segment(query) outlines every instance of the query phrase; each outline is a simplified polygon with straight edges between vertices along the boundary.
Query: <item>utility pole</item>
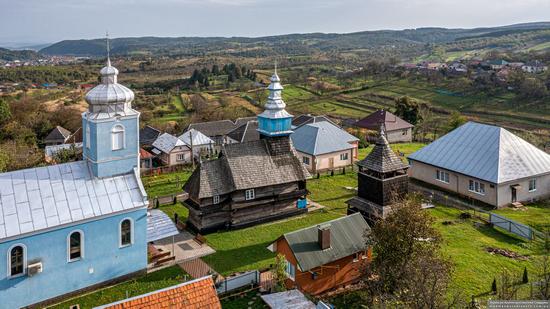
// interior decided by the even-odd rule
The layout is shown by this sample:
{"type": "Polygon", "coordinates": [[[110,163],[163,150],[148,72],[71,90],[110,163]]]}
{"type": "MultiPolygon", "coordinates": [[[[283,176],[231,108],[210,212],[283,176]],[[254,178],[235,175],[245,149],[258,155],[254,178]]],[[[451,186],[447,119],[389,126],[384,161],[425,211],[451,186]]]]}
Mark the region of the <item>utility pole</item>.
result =
{"type": "Polygon", "coordinates": [[[191,157],[193,171],[195,168],[194,154],[193,147],[193,141],[192,130],[189,130],[189,135],[190,139],[191,157]]]}

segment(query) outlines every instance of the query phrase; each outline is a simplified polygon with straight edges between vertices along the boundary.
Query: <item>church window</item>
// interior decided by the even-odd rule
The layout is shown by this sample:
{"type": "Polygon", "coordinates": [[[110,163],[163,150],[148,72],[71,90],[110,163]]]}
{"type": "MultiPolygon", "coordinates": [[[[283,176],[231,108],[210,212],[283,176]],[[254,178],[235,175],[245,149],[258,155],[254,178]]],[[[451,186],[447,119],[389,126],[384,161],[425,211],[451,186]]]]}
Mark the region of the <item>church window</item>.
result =
{"type": "Polygon", "coordinates": [[[124,127],[121,125],[115,125],[112,130],[111,135],[112,133],[112,150],[119,150],[124,148],[124,142],[125,144],[124,135],[125,134],[124,127]]]}

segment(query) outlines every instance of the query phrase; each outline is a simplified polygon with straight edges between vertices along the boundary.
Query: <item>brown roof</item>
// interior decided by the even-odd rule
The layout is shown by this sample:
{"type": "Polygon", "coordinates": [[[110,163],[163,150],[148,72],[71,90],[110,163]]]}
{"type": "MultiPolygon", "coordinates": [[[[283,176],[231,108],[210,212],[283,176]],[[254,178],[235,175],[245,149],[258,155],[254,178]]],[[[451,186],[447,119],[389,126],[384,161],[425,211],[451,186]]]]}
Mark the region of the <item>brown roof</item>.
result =
{"type": "Polygon", "coordinates": [[[56,126],[48,135],[45,139],[45,141],[54,141],[63,140],[63,141],[68,138],[71,134],[72,133],[68,130],[60,126],[56,126]]]}
{"type": "Polygon", "coordinates": [[[306,180],[310,175],[299,160],[289,137],[279,137],[234,144],[223,145],[222,153],[219,159],[204,162],[198,166],[184,186],[184,191],[188,193],[191,198],[200,199],[228,193],[234,191],[306,180]]]}
{"type": "Polygon", "coordinates": [[[384,132],[382,132],[373,149],[365,158],[357,163],[360,166],[379,173],[384,173],[401,170],[407,169],[408,167],[393,151],[390,147],[384,132]]]}
{"type": "Polygon", "coordinates": [[[221,304],[218,298],[211,276],[208,276],[150,293],[131,298],[118,302],[98,307],[99,308],[120,309],[155,308],[162,309],[167,308],[174,309],[178,308],[193,309],[203,308],[208,309],[222,309],[221,304]]]}
{"type": "Polygon", "coordinates": [[[366,128],[372,130],[379,130],[381,124],[384,124],[385,130],[390,131],[405,129],[414,127],[413,125],[402,119],[390,112],[385,110],[379,110],[362,119],[355,123],[355,125],[362,128],[366,128]]]}
{"type": "Polygon", "coordinates": [[[200,132],[209,137],[220,136],[226,135],[226,134],[237,127],[231,120],[221,120],[219,121],[215,121],[198,123],[194,123],[189,125],[186,131],[191,130],[189,129],[194,129],[200,132]]]}

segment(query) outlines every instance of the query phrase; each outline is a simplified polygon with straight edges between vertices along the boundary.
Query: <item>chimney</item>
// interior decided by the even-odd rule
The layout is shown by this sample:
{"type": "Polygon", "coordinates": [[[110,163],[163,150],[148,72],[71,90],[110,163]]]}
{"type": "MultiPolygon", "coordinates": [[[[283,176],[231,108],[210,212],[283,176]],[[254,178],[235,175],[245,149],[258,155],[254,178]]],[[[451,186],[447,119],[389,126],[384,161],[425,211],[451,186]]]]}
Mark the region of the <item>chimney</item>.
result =
{"type": "Polygon", "coordinates": [[[322,251],[331,247],[330,240],[330,225],[319,225],[318,228],[318,242],[321,249],[322,251]]]}

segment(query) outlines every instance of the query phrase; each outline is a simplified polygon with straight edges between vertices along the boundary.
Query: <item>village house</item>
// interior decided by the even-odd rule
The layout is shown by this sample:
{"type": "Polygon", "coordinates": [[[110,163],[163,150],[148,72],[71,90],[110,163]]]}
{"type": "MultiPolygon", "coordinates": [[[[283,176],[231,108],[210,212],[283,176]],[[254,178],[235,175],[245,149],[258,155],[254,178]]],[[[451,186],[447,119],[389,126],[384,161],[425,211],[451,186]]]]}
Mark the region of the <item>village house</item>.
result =
{"type": "Polygon", "coordinates": [[[550,155],[505,129],[500,127],[472,122],[468,122],[414,153],[408,157],[411,167],[409,171],[411,177],[422,182],[495,207],[500,207],[519,202],[531,202],[550,196],[550,155]]]}
{"type": "Polygon", "coordinates": [[[521,68],[524,72],[538,74],[546,71],[548,67],[544,65],[541,61],[537,60],[533,61],[531,61],[524,64],[521,68]]]}
{"type": "Polygon", "coordinates": [[[101,71],[102,82],[85,96],[90,108],[82,114],[82,125],[85,131],[82,161],[21,170],[0,174],[0,256],[7,257],[0,261],[0,308],[18,308],[32,305],[40,307],[53,299],[79,293],[91,288],[115,282],[144,272],[147,266],[146,219],[148,200],[139,176],[138,135],[139,113],[131,107],[135,94],[129,89],[117,83],[118,70],[108,63],[101,71]]]}
{"type": "Polygon", "coordinates": [[[491,60],[486,62],[483,66],[488,67],[492,70],[499,70],[501,69],[508,64],[508,62],[504,60],[500,59],[494,59],[496,60],[491,60]]]}
{"type": "Polygon", "coordinates": [[[320,122],[302,125],[292,133],[291,138],[295,148],[301,158],[302,162],[310,172],[315,173],[330,170],[344,168],[352,165],[357,156],[359,139],[342,129],[328,121],[320,122]]]}
{"type": "Polygon", "coordinates": [[[387,140],[383,127],[381,127],[378,139],[372,151],[362,160],[357,163],[359,168],[358,175],[358,187],[357,196],[347,201],[348,207],[347,214],[361,213],[369,223],[374,223],[376,220],[383,219],[391,212],[393,203],[405,197],[408,192],[408,180],[407,171],[408,167],[392,150],[387,140]]]}
{"type": "Polygon", "coordinates": [[[48,146],[49,145],[54,145],[65,144],[71,136],[71,132],[68,130],[60,126],[56,126],[46,137],[44,140],[44,144],[48,146]]]}
{"type": "Polygon", "coordinates": [[[241,143],[245,142],[259,140],[261,135],[258,132],[258,122],[255,120],[252,121],[248,121],[242,124],[227,134],[228,143],[241,143]]]}
{"type": "Polygon", "coordinates": [[[148,125],[147,125],[140,129],[139,134],[139,139],[140,147],[142,147],[148,149],[152,148],[152,145],[154,142],[161,134],[160,130],[148,125]]]}
{"type": "Polygon", "coordinates": [[[284,234],[268,246],[268,250],[284,256],[286,265],[285,271],[288,278],[285,283],[288,288],[296,288],[309,294],[316,295],[357,281],[362,276],[362,271],[371,260],[371,249],[367,244],[366,237],[370,231],[370,227],[362,216],[357,213],[292,232],[284,234]]]}
{"type": "Polygon", "coordinates": [[[195,158],[199,158],[202,156],[213,154],[214,150],[214,146],[215,142],[207,136],[198,131],[194,129],[190,129],[190,130],[183,133],[178,139],[182,140],[190,149],[191,147],[195,158]]]}
{"type": "MultiPolygon", "coordinates": [[[[356,127],[363,128],[372,131],[378,131],[381,125],[385,127],[386,138],[390,143],[407,142],[412,142],[412,131],[415,126],[411,124],[388,111],[384,110],[379,110],[354,123],[356,127]]],[[[377,141],[376,137],[373,138],[368,135],[369,141],[377,141]]]]}
{"type": "Polygon", "coordinates": [[[188,226],[202,233],[228,228],[240,228],[304,213],[306,204],[306,180],[310,175],[301,163],[290,139],[292,115],[285,111],[285,104],[281,96],[282,87],[278,76],[275,72],[268,88],[270,92],[264,112],[258,116],[258,130],[261,139],[248,142],[222,145],[219,158],[200,163],[182,189],[190,195],[184,205],[189,209],[188,226]]]}
{"type": "Polygon", "coordinates": [[[152,143],[153,149],[150,151],[154,154],[157,155],[164,165],[169,166],[191,163],[191,150],[189,146],[179,138],[168,133],[163,133],[152,143]]]}
{"type": "Polygon", "coordinates": [[[214,282],[211,276],[206,276],[169,287],[116,302],[96,307],[93,309],[134,309],[173,308],[222,309],[215,287],[214,282]]]}
{"type": "Polygon", "coordinates": [[[208,137],[214,141],[217,149],[222,145],[228,143],[227,135],[230,131],[234,130],[236,126],[234,122],[226,119],[227,120],[212,121],[208,122],[196,123],[190,124],[185,131],[190,131],[188,130],[194,129],[200,132],[208,137]]]}
{"type": "Polygon", "coordinates": [[[319,116],[315,116],[308,114],[304,114],[297,117],[293,118],[292,123],[292,129],[294,130],[304,125],[322,122],[331,122],[329,123],[335,124],[335,123],[331,121],[328,117],[323,115],[319,116]]]}

